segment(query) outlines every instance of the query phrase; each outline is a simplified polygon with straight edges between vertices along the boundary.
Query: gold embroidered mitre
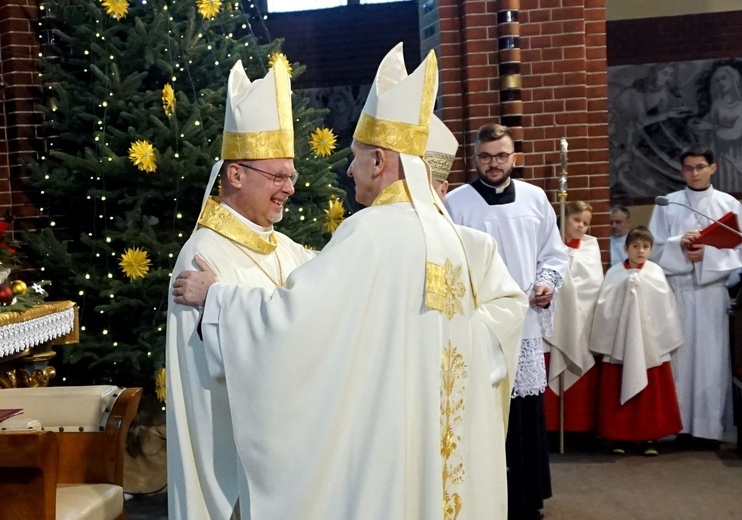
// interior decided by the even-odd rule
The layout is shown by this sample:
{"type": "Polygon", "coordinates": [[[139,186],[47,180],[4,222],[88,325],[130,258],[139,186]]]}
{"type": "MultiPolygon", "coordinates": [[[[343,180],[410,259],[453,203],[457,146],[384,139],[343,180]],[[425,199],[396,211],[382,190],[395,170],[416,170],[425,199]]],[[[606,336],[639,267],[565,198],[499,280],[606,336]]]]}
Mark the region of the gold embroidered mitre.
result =
{"type": "Polygon", "coordinates": [[[418,157],[423,155],[427,141],[431,116],[438,85],[437,59],[432,51],[412,74],[407,75],[401,43],[398,43],[384,58],[379,67],[353,136],[357,140],[363,143],[418,157]]]}
{"type": "Polygon", "coordinates": [[[277,60],[264,78],[251,82],[247,76],[241,61],[237,60],[231,71],[228,82],[222,149],[222,160],[256,160],[294,157],[294,141],[290,78],[286,64],[281,60],[277,60]]]}
{"type": "Polygon", "coordinates": [[[201,216],[225,160],[255,160],[285,158],[294,158],[294,140],[290,77],[286,64],[281,60],[277,60],[264,78],[251,82],[247,76],[241,61],[237,60],[230,72],[228,83],[222,149],[222,159],[216,162],[212,168],[201,205],[201,216]]]}
{"type": "Polygon", "coordinates": [[[458,142],[456,138],[448,128],[437,116],[433,115],[430,124],[430,131],[425,152],[423,158],[430,167],[432,178],[441,182],[446,181],[451,170],[456,154],[458,147],[458,142]]]}

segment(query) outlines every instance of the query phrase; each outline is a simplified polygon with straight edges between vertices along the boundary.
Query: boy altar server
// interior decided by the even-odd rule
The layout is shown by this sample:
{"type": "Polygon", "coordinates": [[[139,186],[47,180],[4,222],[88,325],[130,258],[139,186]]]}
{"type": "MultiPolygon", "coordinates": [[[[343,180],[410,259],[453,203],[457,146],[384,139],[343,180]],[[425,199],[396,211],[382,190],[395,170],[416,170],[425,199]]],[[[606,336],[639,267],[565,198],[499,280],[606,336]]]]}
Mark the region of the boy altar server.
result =
{"type": "MultiPolygon", "coordinates": [[[[660,267],[648,260],[653,243],[653,237],[646,227],[640,226],[628,232],[626,243],[627,260],[610,268],[607,273],[598,298],[592,327],[591,346],[594,353],[604,355],[601,373],[599,405],[598,434],[609,440],[648,443],[680,431],[681,423],[670,360],[670,354],[683,345],[682,328],[674,296],[660,267]]],[[[657,455],[656,448],[649,443],[645,448],[645,455],[657,455]]]]}
{"type": "Polygon", "coordinates": [[[589,344],[594,309],[603,279],[603,269],[599,246],[596,238],[586,234],[592,219],[592,207],[586,201],[571,201],[566,205],[565,244],[570,260],[570,266],[558,299],[555,303],[553,333],[544,336],[547,361],[549,385],[545,393],[545,406],[546,426],[548,431],[559,431],[559,406],[560,374],[564,375],[564,430],[571,432],[587,432],[595,430],[597,417],[597,393],[599,377],[599,370],[589,344]]]}

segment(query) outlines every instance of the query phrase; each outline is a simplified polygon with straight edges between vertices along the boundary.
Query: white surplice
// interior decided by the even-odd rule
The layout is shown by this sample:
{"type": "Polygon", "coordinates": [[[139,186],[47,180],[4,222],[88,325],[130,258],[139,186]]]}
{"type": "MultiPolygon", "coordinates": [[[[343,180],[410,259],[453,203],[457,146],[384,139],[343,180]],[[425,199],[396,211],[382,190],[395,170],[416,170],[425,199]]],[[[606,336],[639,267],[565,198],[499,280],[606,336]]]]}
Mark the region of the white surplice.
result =
{"type": "MultiPolygon", "coordinates": [[[[662,267],[678,301],[686,340],[686,344],[673,355],[672,361],[684,431],[700,438],[721,439],[731,414],[731,374],[727,309],[729,304],[728,292],[724,284],[729,275],[742,265],[742,246],[735,249],[718,249],[707,245],[702,261],[693,263],[686,260],[679,244],[683,234],[691,230],[701,230],[713,222],[683,207],[671,204],[665,207],[656,205],[649,227],[655,238],[655,244],[651,258],[662,267]]],[[[734,197],[710,187],[703,191],[683,190],[669,194],[669,199],[692,207],[710,217],[718,219],[730,211],[734,211],[742,222],[742,206],[734,197]]]]}
{"type": "MultiPolygon", "coordinates": [[[[245,486],[240,485],[242,475],[232,433],[232,424],[225,381],[211,378],[207,369],[206,352],[196,330],[200,315],[196,308],[173,303],[171,286],[169,299],[166,349],[167,399],[168,498],[170,519],[217,520],[230,520],[240,490],[240,500],[243,520],[250,518],[244,512],[249,501],[245,486]]],[[[197,253],[216,271],[220,279],[244,286],[270,288],[274,284],[235,244],[210,229],[200,228],[184,244],[173,271],[172,280],[183,270],[198,270],[192,259],[197,253]]],[[[278,278],[278,266],[275,255],[279,256],[284,276],[315,255],[277,232],[276,253],[262,254],[252,251],[248,253],[273,277],[278,278]]],[[[247,227],[265,239],[271,232],[266,231],[229,210],[247,227]]]]}
{"type": "Polygon", "coordinates": [[[647,261],[641,269],[627,269],[622,263],[609,268],[602,286],[595,310],[590,341],[592,352],[606,356],[603,362],[623,364],[621,395],[622,405],[645,388],[648,383],[647,370],[670,360],[669,354],[683,345],[683,333],[675,299],[662,270],[657,264],[647,261]]]}
{"type": "Polygon", "coordinates": [[[443,503],[462,520],[507,518],[504,442],[508,400],[526,301],[508,274],[490,237],[465,229],[458,238],[450,225],[442,226],[438,238],[449,246],[445,280],[454,313],[450,320],[440,311],[424,308],[426,248],[418,218],[409,201],[366,208],[344,222],[319,257],[294,271],[287,281],[288,289],[250,290],[216,283],[209,291],[203,318],[203,332],[214,377],[225,373],[233,415],[235,438],[250,492],[250,517],[258,519],[314,519],[333,520],[382,519],[432,520],[444,518],[443,503]],[[492,382],[500,389],[501,400],[493,401],[492,382]],[[475,288],[479,308],[474,307],[471,285],[475,288]],[[462,239],[468,253],[468,265],[461,246],[462,239]]]}
{"type": "Polygon", "coordinates": [[[586,372],[594,365],[594,357],[590,350],[589,340],[595,306],[603,279],[602,262],[598,242],[595,237],[584,235],[579,248],[566,247],[570,260],[570,267],[554,307],[554,325],[552,334],[545,334],[544,338],[551,354],[548,378],[550,388],[559,395],[559,375],[564,373],[564,390],[568,389],[586,372]]]}
{"type": "MultiPolygon", "coordinates": [[[[445,203],[453,220],[458,224],[485,232],[495,238],[501,255],[512,277],[530,299],[539,274],[548,271],[558,273],[561,282],[567,274],[569,260],[556,225],[556,215],[544,191],[537,187],[515,179],[511,179],[515,189],[515,202],[490,206],[472,186],[464,185],[447,194],[445,203]]],[[[545,389],[547,381],[542,340],[542,323],[547,331],[551,326],[551,314],[531,305],[527,313],[522,334],[522,346],[516,379],[515,395],[522,396],[541,394],[545,389]]]]}

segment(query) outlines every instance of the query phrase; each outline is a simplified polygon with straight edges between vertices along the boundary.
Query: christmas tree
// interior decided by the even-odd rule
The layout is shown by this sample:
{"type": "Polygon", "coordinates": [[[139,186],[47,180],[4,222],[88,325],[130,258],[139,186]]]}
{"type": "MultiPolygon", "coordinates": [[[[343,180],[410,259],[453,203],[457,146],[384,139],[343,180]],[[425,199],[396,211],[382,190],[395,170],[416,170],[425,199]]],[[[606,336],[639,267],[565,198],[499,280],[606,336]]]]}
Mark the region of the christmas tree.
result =
{"type": "MultiPolygon", "coordinates": [[[[263,77],[275,59],[285,60],[278,40],[261,46],[250,25],[261,17],[254,6],[210,0],[45,0],[41,7],[42,75],[45,97],[46,152],[28,163],[31,184],[42,194],[41,210],[49,225],[26,236],[26,248],[32,262],[51,283],[49,299],[74,299],[80,306],[80,344],[67,348],[59,377],[71,382],[109,381],[123,385],[152,385],[154,372],[164,365],[165,329],[169,278],[178,252],[194,227],[211,167],[220,155],[227,78],[231,67],[240,58],[251,80],[263,77]]],[[[343,216],[343,191],[336,186],[337,173],[346,163],[346,151],[335,151],[332,131],[322,127],[323,112],[311,108],[294,95],[295,164],[301,176],[279,229],[301,244],[320,249],[343,216]]],[[[294,63],[292,73],[295,78],[304,68],[294,63]]]]}

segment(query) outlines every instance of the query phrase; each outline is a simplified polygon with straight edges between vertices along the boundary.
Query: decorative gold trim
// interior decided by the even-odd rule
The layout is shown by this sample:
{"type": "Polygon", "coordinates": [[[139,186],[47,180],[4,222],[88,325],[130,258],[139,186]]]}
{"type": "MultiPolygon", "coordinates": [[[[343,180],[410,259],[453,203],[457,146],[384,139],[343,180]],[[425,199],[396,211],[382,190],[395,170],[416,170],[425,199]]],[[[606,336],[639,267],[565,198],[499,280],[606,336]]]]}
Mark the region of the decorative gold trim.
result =
{"type": "Polygon", "coordinates": [[[432,178],[441,182],[446,181],[451,170],[455,157],[452,155],[440,152],[426,151],[423,158],[428,164],[430,166],[432,178]]]}
{"type": "Polygon", "coordinates": [[[428,307],[442,312],[449,320],[453,318],[456,313],[464,314],[463,306],[461,301],[466,293],[466,285],[461,281],[462,271],[462,265],[454,266],[450,260],[446,258],[444,266],[440,266],[429,262],[426,263],[426,283],[425,302],[428,307]]]}
{"type": "MultiPolygon", "coordinates": [[[[432,115],[436,92],[436,81],[438,72],[437,63],[435,52],[431,50],[426,58],[425,62],[426,66],[425,70],[419,124],[424,127],[429,131],[430,120],[432,115]]],[[[423,152],[415,155],[422,156],[424,152],[423,152]]]]}
{"type": "Polygon", "coordinates": [[[262,254],[267,254],[273,252],[277,246],[277,239],[274,231],[270,234],[268,240],[265,239],[244,224],[233,214],[221,205],[219,199],[213,197],[209,197],[199,218],[198,223],[198,227],[205,227],[212,230],[222,236],[247,248],[252,251],[262,254]]]}
{"type": "Polygon", "coordinates": [[[273,131],[251,132],[223,132],[222,159],[227,160],[256,160],[280,158],[294,158],[294,134],[293,129],[282,129],[273,131]]]}
{"type": "Polygon", "coordinates": [[[463,508],[463,501],[460,495],[452,491],[454,487],[463,482],[465,473],[463,459],[457,451],[463,441],[457,427],[463,420],[463,413],[465,409],[465,381],[467,377],[467,368],[463,356],[449,340],[442,353],[441,360],[440,416],[441,436],[440,450],[442,461],[442,473],[443,493],[442,500],[444,520],[456,520],[463,508]]]}
{"type": "Polygon", "coordinates": [[[293,150],[293,121],[291,97],[290,74],[285,62],[281,61],[274,64],[273,68],[275,76],[276,99],[279,127],[282,130],[287,130],[291,131],[291,137],[288,141],[291,147],[291,153],[290,157],[294,157],[293,150]]]}
{"type": "Polygon", "coordinates": [[[60,301],[58,302],[48,302],[36,305],[27,309],[22,312],[6,312],[0,313],[0,326],[26,321],[42,317],[51,314],[63,311],[75,306],[76,304],[71,301],[60,301]]]}
{"type": "Polygon", "coordinates": [[[402,180],[398,180],[388,186],[377,196],[372,205],[377,206],[397,203],[402,202],[411,202],[411,197],[407,188],[406,181],[402,180]]]}
{"type": "Polygon", "coordinates": [[[362,112],[353,136],[357,140],[363,143],[415,156],[423,156],[429,133],[429,127],[425,125],[415,125],[402,122],[379,119],[362,112]]]}

